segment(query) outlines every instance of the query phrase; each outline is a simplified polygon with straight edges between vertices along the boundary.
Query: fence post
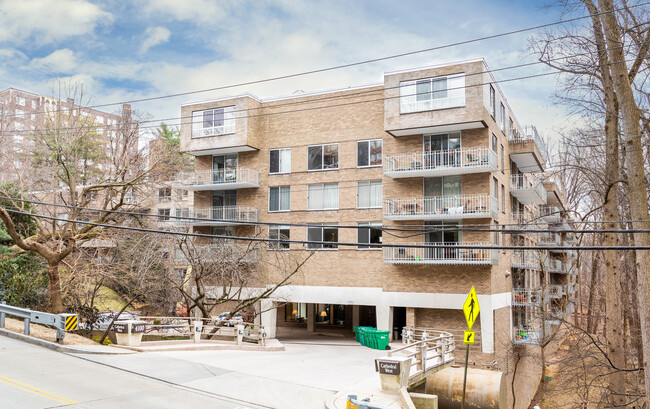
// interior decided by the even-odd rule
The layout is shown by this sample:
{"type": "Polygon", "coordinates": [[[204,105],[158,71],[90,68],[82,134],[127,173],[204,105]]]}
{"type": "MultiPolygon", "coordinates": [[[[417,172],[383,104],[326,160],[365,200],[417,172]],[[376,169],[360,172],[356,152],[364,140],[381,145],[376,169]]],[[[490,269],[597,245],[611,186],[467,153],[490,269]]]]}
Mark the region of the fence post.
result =
{"type": "Polygon", "coordinates": [[[30,318],[24,318],[24,334],[26,335],[30,335],[30,318]]]}
{"type": "MultiPolygon", "coordinates": [[[[4,312],[0,312],[0,328],[4,328],[5,326],[5,314],[4,312]]],[[[5,305],[6,305],[6,303],[5,301],[1,301],[0,304],[5,305]]]]}

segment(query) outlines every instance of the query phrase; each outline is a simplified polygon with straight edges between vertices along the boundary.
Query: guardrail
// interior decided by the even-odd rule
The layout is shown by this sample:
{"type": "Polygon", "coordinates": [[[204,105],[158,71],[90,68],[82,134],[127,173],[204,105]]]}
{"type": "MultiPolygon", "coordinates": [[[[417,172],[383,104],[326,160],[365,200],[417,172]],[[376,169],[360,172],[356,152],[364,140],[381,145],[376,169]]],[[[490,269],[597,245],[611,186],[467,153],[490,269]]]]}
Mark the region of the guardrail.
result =
{"type": "Polygon", "coordinates": [[[3,300],[0,304],[0,328],[5,328],[5,319],[6,315],[22,318],[24,322],[24,335],[30,335],[30,326],[32,322],[49,326],[55,327],[57,331],[56,336],[57,343],[62,343],[65,336],[65,332],[78,329],[78,314],[54,314],[22,308],[7,305],[3,300]]]}
{"type": "Polygon", "coordinates": [[[497,256],[495,250],[489,248],[492,244],[477,242],[459,242],[457,243],[402,243],[410,245],[421,245],[422,247],[384,247],[383,254],[384,263],[401,264],[449,264],[494,265],[497,263],[497,256]],[[471,246],[477,248],[457,248],[454,246],[471,246]],[[442,247],[424,247],[428,245],[442,247]]]}
{"type": "Polygon", "coordinates": [[[390,199],[384,200],[383,212],[386,219],[415,219],[419,218],[434,219],[448,219],[474,217],[497,217],[497,199],[489,195],[457,195],[453,196],[432,196],[408,198],[390,199]]]}
{"type": "Polygon", "coordinates": [[[259,187],[259,171],[243,167],[233,168],[218,170],[210,170],[190,172],[182,174],[183,186],[188,186],[192,188],[196,188],[202,185],[222,185],[226,186],[233,185],[242,185],[239,187],[259,187]]]}
{"type": "Polygon", "coordinates": [[[488,147],[473,147],[471,148],[463,148],[439,151],[406,153],[390,155],[386,155],[384,159],[384,173],[388,176],[395,176],[399,174],[420,173],[428,171],[438,171],[443,172],[454,169],[456,171],[449,174],[469,172],[490,168],[488,169],[497,170],[497,154],[488,147]]]}
{"type": "Polygon", "coordinates": [[[409,384],[419,380],[426,372],[451,362],[455,359],[453,355],[455,348],[454,337],[450,332],[442,331],[429,332],[423,331],[421,340],[412,343],[408,343],[403,347],[388,351],[387,357],[392,357],[398,354],[407,358],[411,358],[411,371],[409,371],[409,384]]]}
{"type": "Polygon", "coordinates": [[[237,340],[240,334],[245,342],[255,342],[264,346],[267,335],[266,331],[262,325],[234,320],[225,320],[219,321],[215,318],[169,317],[146,316],[137,318],[145,323],[144,335],[158,336],[163,337],[185,337],[192,338],[196,335],[194,322],[199,320],[202,324],[200,327],[200,335],[195,339],[202,340],[209,340],[219,337],[233,338],[233,340],[237,340]],[[244,328],[236,328],[240,326],[244,328]],[[241,329],[242,333],[238,333],[241,329]]]}

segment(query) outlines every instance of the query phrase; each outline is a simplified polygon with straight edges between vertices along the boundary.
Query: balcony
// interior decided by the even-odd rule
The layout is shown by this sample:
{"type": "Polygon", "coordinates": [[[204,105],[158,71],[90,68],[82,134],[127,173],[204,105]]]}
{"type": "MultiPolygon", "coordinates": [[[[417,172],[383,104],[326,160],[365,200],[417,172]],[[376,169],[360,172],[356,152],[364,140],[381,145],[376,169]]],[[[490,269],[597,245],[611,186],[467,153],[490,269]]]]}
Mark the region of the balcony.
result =
{"type": "Polygon", "coordinates": [[[493,172],[497,170],[497,154],[488,147],[474,147],[424,153],[420,152],[388,155],[384,159],[384,174],[389,177],[394,178],[421,177],[433,177],[488,172],[493,172]]]}
{"type": "Polygon", "coordinates": [[[513,328],[513,344],[518,345],[539,345],[543,338],[541,329],[537,329],[530,326],[521,326],[513,328]]]}
{"type": "Polygon", "coordinates": [[[521,288],[519,289],[512,289],[512,306],[539,306],[542,300],[541,293],[540,289],[521,288]]]}
{"type": "Polygon", "coordinates": [[[463,195],[459,196],[448,196],[424,197],[397,199],[386,199],[383,206],[384,218],[391,220],[441,220],[458,219],[481,218],[495,218],[498,216],[497,211],[497,199],[488,195],[463,195]]]}
{"type": "Polygon", "coordinates": [[[563,273],[567,272],[564,269],[563,263],[559,260],[550,259],[546,259],[545,261],[544,259],[544,267],[547,272],[554,273],[563,273]]]}
{"type": "Polygon", "coordinates": [[[182,184],[179,188],[196,191],[215,190],[223,190],[247,188],[259,188],[259,172],[255,170],[247,168],[235,168],[216,171],[196,171],[182,176],[182,184]]]}
{"type": "Polygon", "coordinates": [[[244,224],[258,221],[258,208],[242,206],[225,206],[221,207],[189,208],[188,220],[178,219],[172,219],[172,223],[196,226],[222,226],[244,224]]]}
{"type": "Polygon", "coordinates": [[[564,294],[564,287],[561,285],[548,285],[547,290],[548,294],[550,298],[559,299],[560,297],[561,299],[564,294]]]}
{"type": "Polygon", "coordinates": [[[486,243],[471,242],[473,243],[402,243],[406,245],[422,246],[424,247],[383,247],[383,253],[384,263],[391,264],[427,264],[450,265],[496,265],[497,261],[497,256],[495,250],[489,248],[492,244],[486,243]],[[457,248],[454,246],[476,246],[476,248],[457,248]],[[451,248],[434,248],[425,246],[448,246],[451,248]]]}
{"type": "Polygon", "coordinates": [[[511,214],[511,222],[514,228],[522,230],[533,230],[537,228],[536,224],[535,226],[536,221],[530,214],[524,213],[515,212],[511,214]]]}
{"type": "Polygon", "coordinates": [[[517,129],[511,129],[509,134],[510,154],[510,158],[517,166],[520,171],[525,173],[532,172],[540,172],[544,170],[545,159],[547,155],[545,144],[539,136],[534,126],[525,126],[520,134],[517,129]]]}
{"type": "Polygon", "coordinates": [[[561,239],[559,233],[541,233],[538,237],[538,242],[540,246],[560,246],[561,244],[561,239]]]}
{"type": "Polygon", "coordinates": [[[540,209],[540,217],[548,222],[559,222],[561,216],[560,209],[555,206],[540,206],[539,211],[540,209]]]}
{"type": "Polygon", "coordinates": [[[539,177],[535,175],[521,174],[513,174],[511,177],[510,193],[522,203],[528,205],[538,205],[545,204],[547,196],[546,191],[539,177]]]}
{"type": "MultiPolygon", "coordinates": [[[[199,245],[194,248],[196,258],[204,262],[220,262],[224,261],[229,262],[254,263],[259,260],[259,249],[254,246],[250,246],[241,242],[236,242],[229,240],[222,240],[221,242],[208,245],[199,245]]],[[[173,255],[175,263],[188,263],[187,258],[183,252],[179,249],[175,249],[173,255]]]]}
{"type": "Polygon", "coordinates": [[[511,267],[518,268],[539,269],[540,265],[538,256],[536,252],[527,250],[513,250],[511,257],[511,267]]]}

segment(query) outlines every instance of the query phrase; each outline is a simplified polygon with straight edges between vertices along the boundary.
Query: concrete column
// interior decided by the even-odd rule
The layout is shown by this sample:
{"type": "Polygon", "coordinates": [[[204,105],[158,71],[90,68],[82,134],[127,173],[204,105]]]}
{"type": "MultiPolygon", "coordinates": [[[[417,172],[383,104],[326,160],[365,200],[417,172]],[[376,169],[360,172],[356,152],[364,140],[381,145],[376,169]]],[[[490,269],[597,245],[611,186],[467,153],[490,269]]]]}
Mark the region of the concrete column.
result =
{"type": "Polygon", "coordinates": [[[277,311],[274,304],[271,300],[266,299],[262,299],[260,302],[260,311],[262,311],[260,315],[261,316],[260,323],[264,328],[267,334],[267,338],[275,338],[276,334],[277,315],[277,311]]]}
{"type": "Polygon", "coordinates": [[[490,294],[485,296],[478,296],[479,300],[480,310],[479,316],[481,328],[482,353],[494,353],[494,325],[493,312],[490,294]]]}
{"type": "Polygon", "coordinates": [[[312,332],[314,332],[315,328],[315,314],[314,312],[315,308],[315,304],[307,304],[307,331],[312,332]]]}
{"type": "Polygon", "coordinates": [[[378,305],[376,308],[376,313],[377,329],[383,331],[390,331],[389,339],[392,340],[392,333],[393,313],[393,309],[389,306],[378,305]]]}
{"type": "Polygon", "coordinates": [[[353,305],[352,308],[352,325],[353,327],[357,327],[359,326],[360,318],[360,306],[356,305],[353,305]]]}

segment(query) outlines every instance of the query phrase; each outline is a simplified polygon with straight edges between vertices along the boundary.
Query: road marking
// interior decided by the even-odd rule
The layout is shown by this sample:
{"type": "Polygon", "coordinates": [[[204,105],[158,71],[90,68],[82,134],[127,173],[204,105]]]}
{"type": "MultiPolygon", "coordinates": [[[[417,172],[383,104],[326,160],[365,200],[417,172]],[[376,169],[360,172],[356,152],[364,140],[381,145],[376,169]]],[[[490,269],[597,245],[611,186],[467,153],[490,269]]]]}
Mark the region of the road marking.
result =
{"type": "Polygon", "coordinates": [[[66,405],[75,405],[79,403],[79,402],[74,401],[52,393],[43,390],[14,380],[0,375],[0,381],[11,386],[33,393],[66,405]]]}

